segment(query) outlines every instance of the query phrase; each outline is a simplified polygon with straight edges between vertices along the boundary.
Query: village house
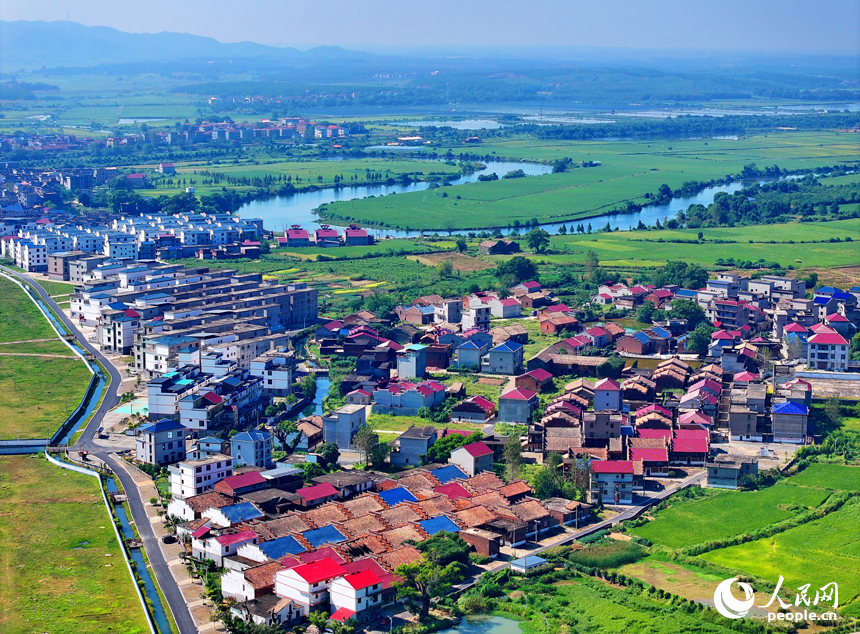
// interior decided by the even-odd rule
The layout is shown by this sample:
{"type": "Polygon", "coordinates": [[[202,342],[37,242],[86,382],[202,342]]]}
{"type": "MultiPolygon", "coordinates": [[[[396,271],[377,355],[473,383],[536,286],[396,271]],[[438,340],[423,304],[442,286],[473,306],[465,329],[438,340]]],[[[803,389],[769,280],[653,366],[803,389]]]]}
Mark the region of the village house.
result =
{"type": "Polygon", "coordinates": [[[464,472],[470,476],[474,476],[484,471],[492,471],[493,459],[493,451],[484,443],[479,441],[471,444],[465,445],[451,452],[449,463],[456,465],[464,472]]]}
{"type": "Polygon", "coordinates": [[[712,488],[738,489],[745,477],[753,479],[758,476],[758,459],[752,456],[729,454],[718,454],[712,462],[707,462],[707,487],[712,488]]]}
{"type": "Polygon", "coordinates": [[[392,450],[390,457],[391,464],[403,466],[421,464],[421,457],[425,455],[436,440],[438,431],[434,425],[427,425],[423,427],[417,427],[412,425],[392,442],[392,450]]]}
{"type": "Polygon", "coordinates": [[[485,423],[495,417],[496,413],[496,408],[494,404],[483,396],[477,395],[466,398],[451,409],[451,421],[485,423]]]}
{"type": "Polygon", "coordinates": [[[516,388],[501,395],[499,399],[499,421],[513,423],[527,424],[531,421],[532,413],[537,410],[539,404],[539,400],[536,393],[524,388],[516,388]]]}
{"type": "Polygon", "coordinates": [[[634,462],[629,460],[620,461],[616,460],[608,461],[593,461],[591,465],[591,481],[589,489],[589,502],[593,504],[599,502],[608,505],[633,504],[634,462]]]}
{"type": "Polygon", "coordinates": [[[513,375],[521,373],[523,368],[524,345],[512,341],[508,341],[491,348],[481,360],[481,371],[487,373],[496,374],[513,375]]]}
{"type": "Polygon", "coordinates": [[[540,392],[553,388],[553,375],[542,368],[537,368],[515,378],[515,388],[524,388],[533,392],[540,392]]]}

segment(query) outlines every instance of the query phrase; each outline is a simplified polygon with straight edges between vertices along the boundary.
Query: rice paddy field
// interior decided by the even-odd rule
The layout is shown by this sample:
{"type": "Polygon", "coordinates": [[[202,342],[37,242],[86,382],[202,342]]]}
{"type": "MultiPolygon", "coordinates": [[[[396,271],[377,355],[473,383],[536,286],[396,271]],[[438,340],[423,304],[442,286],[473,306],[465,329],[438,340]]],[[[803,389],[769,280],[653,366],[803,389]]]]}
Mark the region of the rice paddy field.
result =
{"type": "Polygon", "coordinates": [[[671,548],[681,548],[750,532],[788,518],[807,508],[817,507],[831,494],[827,490],[816,488],[808,488],[780,483],[760,491],[709,491],[706,497],[694,500],[682,500],[674,499],[668,508],[655,512],[655,519],[647,524],[630,530],[631,534],[646,538],[655,543],[671,548]],[[788,506],[801,508],[788,511],[788,506]]]}
{"type": "Polygon", "coordinates": [[[817,520],[788,530],[768,538],[712,551],[700,556],[706,560],[725,567],[743,570],[763,578],[775,580],[781,575],[785,577],[787,587],[796,588],[807,583],[812,584],[813,591],[835,581],[839,587],[839,606],[845,606],[841,613],[846,616],[860,616],[860,602],[855,601],[860,593],[860,530],[860,499],[854,498],[837,511],[817,520]]]}

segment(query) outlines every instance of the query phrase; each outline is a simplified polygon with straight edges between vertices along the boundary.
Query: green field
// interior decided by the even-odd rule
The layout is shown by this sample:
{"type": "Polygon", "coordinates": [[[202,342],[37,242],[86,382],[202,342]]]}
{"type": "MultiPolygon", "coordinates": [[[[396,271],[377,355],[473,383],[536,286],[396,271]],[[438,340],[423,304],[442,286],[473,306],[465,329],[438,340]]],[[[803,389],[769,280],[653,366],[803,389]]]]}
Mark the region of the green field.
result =
{"type": "MultiPolygon", "coordinates": [[[[860,568],[860,500],[854,498],[837,511],[821,519],[796,527],[767,539],[759,540],[706,553],[700,557],[719,565],[742,570],[770,580],[777,580],[780,575],[784,576],[786,586],[795,589],[806,583],[812,584],[813,591],[831,582],[836,582],[839,587],[839,604],[846,607],[843,614],[860,616],[860,602],[854,601],[860,594],[860,577],[857,573],[860,568]]],[[[786,593],[782,597],[789,602],[795,597],[786,593]]]]}
{"type": "Polygon", "coordinates": [[[642,526],[630,529],[630,533],[646,538],[657,544],[673,548],[682,548],[696,544],[751,532],[795,515],[798,511],[782,510],[781,505],[797,505],[801,507],[816,507],[830,495],[827,491],[788,485],[780,483],[764,490],[749,492],[723,490],[719,491],[708,490],[707,497],[695,500],[684,500],[672,499],[669,508],[655,512],[656,519],[642,526]]]}
{"type": "Polygon", "coordinates": [[[847,491],[860,491],[860,467],[845,466],[834,464],[817,463],[809,466],[798,475],[788,479],[786,483],[795,485],[847,491]]]}
{"type": "Polygon", "coordinates": [[[334,259],[354,259],[361,258],[368,254],[388,254],[393,255],[402,251],[410,253],[428,253],[447,249],[438,243],[405,239],[391,239],[389,240],[381,240],[372,245],[362,246],[346,246],[330,248],[312,246],[308,247],[287,247],[273,249],[269,257],[273,259],[279,258],[296,258],[304,260],[314,260],[321,256],[334,259]]]}
{"type": "Polygon", "coordinates": [[[374,413],[368,417],[367,423],[376,429],[392,432],[403,432],[413,425],[420,427],[427,425],[433,425],[440,429],[448,428],[458,430],[481,431],[483,426],[479,424],[454,422],[448,423],[435,423],[429,420],[418,417],[408,416],[394,416],[374,413]]]}
{"type": "Polygon", "coordinates": [[[27,634],[46,632],[53,634],[132,634],[148,632],[145,616],[133,589],[130,576],[95,479],[54,467],[41,457],[3,456],[0,460],[0,567],[4,571],[0,588],[0,630],[5,634],[27,634]]]}
{"type": "Polygon", "coordinates": [[[536,218],[541,224],[598,215],[627,200],[645,204],[644,193],[655,192],[663,182],[676,189],[688,181],[708,181],[739,173],[745,164],[756,163],[760,166],[777,164],[783,169],[810,169],[815,167],[856,161],[858,144],[850,137],[829,132],[799,132],[755,136],[733,140],[613,141],[554,141],[529,138],[486,142],[481,147],[481,153],[494,153],[505,158],[549,161],[568,156],[575,161],[600,161],[599,167],[526,178],[464,184],[448,191],[439,189],[331,204],[328,213],[352,217],[368,224],[415,229],[444,229],[450,220],[459,229],[507,227],[516,220],[523,222],[536,218]]]}
{"type": "MultiPolygon", "coordinates": [[[[860,238],[860,219],[850,219],[819,223],[792,223],[729,228],[703,229],[704,241],[700,243],[679,243],[666,240],[697,240],[698,230],[634,231],[556,236],[551,236],[551,254],[525,254],[529,258],[555,264],[582,264],[586,253],[593,250],[598,256],[601,265],[623,267],[659,266],[671,259],[697,263],[711,268],[717,260],[730,258],[757,261],[778,262],[784,267],[793,266],[799,269],[853,265],[860,262],[860,249],[856,243],[860,238]],[[843,239],[850,236],[854,242],[827,242],[831,237],[843,239]],[[714,240],[732,240],[728,243],[715,243],[714,240]],[[797,243],[810,240],[822,241],[802,244],[797,243]],[[773,245],[764,241],[777,241],[773,245]]],[[[490,260],[502,260],[509,256],[489,256],[490,260]]]]}
{"type": "Polygon", "coordinates": [[[0,363],[0,425],[0,439],[27,438],[46,438],[51,436],[74,410],[83,398],[92,375],[84,363],[59,339],[38,308],[18,286],[4,278],[0,278],[0,292],[4,298],[0,305],[0,363]],[[57,355],[64,358],[53,356],[17,356],[24,354],[57,355]]]}

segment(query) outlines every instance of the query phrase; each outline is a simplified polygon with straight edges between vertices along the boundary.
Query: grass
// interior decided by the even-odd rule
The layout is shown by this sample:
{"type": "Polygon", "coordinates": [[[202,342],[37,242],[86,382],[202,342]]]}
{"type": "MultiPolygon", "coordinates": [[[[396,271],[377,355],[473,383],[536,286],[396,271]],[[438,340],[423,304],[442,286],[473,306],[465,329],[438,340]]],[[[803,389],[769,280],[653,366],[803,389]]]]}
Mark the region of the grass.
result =
{"type": "Polygon", "coordinates": [[[518,602],[499,601],[495,613],[505,616],[510,615],[522,621],[520,625],[524,634],[545,634],[551,632],[588,632],[592,634],[614,634],[620,632],[649,632],[655,634],[666,634],[682,632],[708,632],[712,634],[727,634],[733,630],[730,622],[712,612],[688,613],[672,606],[666,601],[612,586],[592,578],[575,578],[553,583],[522,583],[518,602]]]}
{"type": "Polygon", "coordinates": [[[394,416],[374,413],[369,416],[367,421],[373,428],[393,432],[403,432],[413,425],[420,427],[427,425],[433,425],[440,429],[448,428],[458,430],[481,431],[483,426],[479,424],[454,422],[446,423],[435,423],[429,420],[414,416],[394,416]]]}
{"type": "Polygon", "coordinates": [[[856,467],[833,464],[815,463],[808,467],[799,474],[789,479],[787,483],[792,485],[858,492],[860,488],[860,468],[856,467]]]}
{"type": "Polygon", "coordinates": [[[372,224],[415,229],[443,229],[450,220],[460,229],[504,227],[516,220],[523,222],[534,218],[543,223],[583,218],[598,215],[627,200],[645,204],[645,192],[655,192],[663,182],[676,189],[689,180],[708,181],[739,173],[745,164],[771,165],[777,162],[782,169],[811,169],[818,166],[856,161],[856,145],[850,137],[829,132],[804,132],[795,134],[759,135],[736,140],[608,141],[554,141],[529,138],[492,141],[482,144],[481,152],[512,158],[549,161],[564,157],[579,161],[601,161],[600,167],[519,179],[464,184],[453,190],[459,198],[440,189],[331,204],[329,212],[372,224]]]}
{"type": "Polygon", "coordinates": [[[35,280],[35,282],[41,286],[53,297],[66,297],[74,292],[75,286],[72,284],[47,280],[35,280]]]}
{"type": "Polygon", "coordinates": [[[31,353],[61,355],[69,358],[13,356],[0,356],[0,421],[0,439],[27,438],[46,438],[51,436],[81,401],[92,376],[84,363],[59,339],[38,308],[19,287],[4,278],[0,278],[0,293],[4,299],[0,304],[0,342],[27,341],[37,339],[49,339],[45,341],[0,345],[0,353],[31,353]]]}
{"type": "Polygon", "coordinates": [[[606,569],[615,568],[635,562],[644,555],[644,548],[633,541],[614,541],[604,545],[597,545],[571,551],[567,559],[573,563],[585,566],[606,569]]]}
{"type": "Polygon", "coordinates": [[[781,483],[763,490],[751,492],[733,491],[708,491],[706,497],[694,500],[671,500],[668,508],[656,512],[656,519],[642,526],[630,529],[630,533],[646,538],[657,544],[673,548],[681,548],[709,541],[746,533],[788,518],[798,512],[786,509],[785,505],[797,505],[801,507],[816,507],[830,495],[825,490],[791,486],[781,483]]]}
{"type": "MultiPolygon", "coordinates": [[[[839,605],[844,606],[843,613],[860,616],[860,602],[855,601],[860,593],[860,577],[856,573],[860,568],[860,533],[857,528],[860,517],[860,500],[854,498],[837,511],[821,519],[796,527],[767,539],[759,540],[706,553],[702,558],[722,566],[743,570],[764,578],[775,580],[784,575],[786,587],[795,589],[806,583],[812,584],[813,592],[828,583],[835,582],[839,585],[839,605]]],[[[786,600],[792,599],[783,595],[786,600]]]]}
{"type": "Polygon", "coordinates": [[[381,240],[373,245],[361,246],[347,246],[327,248],[323,247],[288,247],[273,249],[270,255],[270,259],[283,258],[296,258],[304,260],[316,260],[321,256],[334,259],[354,259],[361,258],[369,254],[380,254],[397,255],[402,252],[415,253],[428,253],[441,250],[435,243],[404,239],[381,240]]]}
{"type": "Polygon", "coordinates": [[[29,634],[33,632],[48,632],[52,634],[141,633],[148,631],[143,611],[134,593],[131,580],[95,479],[55,467],[39,456],[3,456],[0,462],[0,568],[4,571],[0,585],[0,630],[7,634],[29,634]]]}

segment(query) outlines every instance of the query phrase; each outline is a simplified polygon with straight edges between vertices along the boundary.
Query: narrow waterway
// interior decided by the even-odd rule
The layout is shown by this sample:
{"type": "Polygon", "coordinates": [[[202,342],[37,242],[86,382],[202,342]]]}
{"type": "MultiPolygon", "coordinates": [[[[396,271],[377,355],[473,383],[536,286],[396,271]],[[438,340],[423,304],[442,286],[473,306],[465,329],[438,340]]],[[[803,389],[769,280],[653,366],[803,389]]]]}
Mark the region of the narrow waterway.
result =
{"type": "Polygon", "coordinates": [[[523,634],[519,622],[507,618],[496,616],[471,616],[463,619],[459,625],[455,628],[442,631],[440,634],[523,634]]]}
{"type": "MultiPolygon", "coordinates": [[[[130,557],[136,564],[137,571],[144,585],[142,589],[144,594],[151,603],[153,617],[160,634],[170,634],[172,630],[150,571],[147,566],[141,549],[129,549],[130,557]]],[[[120,504],[113,507],[122,527],[121,533],[124,539],[135,539],[135,534],[130,522],[124,505],[120,504]]],[[[118,489],[113,479],[106,479],[107,490],[112,493],[117,493],[118,489]]]]}

